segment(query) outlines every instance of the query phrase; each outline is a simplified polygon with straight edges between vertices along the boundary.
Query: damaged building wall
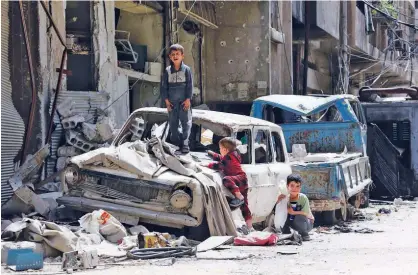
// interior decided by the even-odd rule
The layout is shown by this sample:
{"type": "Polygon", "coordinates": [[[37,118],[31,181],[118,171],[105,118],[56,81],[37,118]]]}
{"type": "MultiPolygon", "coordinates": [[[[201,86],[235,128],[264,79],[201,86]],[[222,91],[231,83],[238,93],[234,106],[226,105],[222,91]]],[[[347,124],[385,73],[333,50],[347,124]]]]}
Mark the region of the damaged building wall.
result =
{"type": "Polygon", "coordinates": [[[250,101],[258,96],[267,95],[269,86],[269,2],[250,2],[228,1],[226,2],[216,2],[216,15],[219,28],[215,30],[205,28],[204,36],[206,43],[204,51],[204,56],[207,70],[204,96],[205,98],[205,103],[220,101],[250,101]]]}
{"type": "MultiPolygon", "coordinates": [[[[47,135],[49,121],[51,116],[50,101],[52,101],[54,96],[59,74],[55,70],[60,67],[64,47],[61,43],[58,36],[52,26],[42,6],[39,3],[38,7],[39,19],[39,40],[40,72],[42,80],[41,87],[38,92],[38,96],[41,103],[39,111],[41,117],[42,137],[43,146],[47,135]]],[[[65,23],[65,15],[66,1],[49,1],[47,4],[50,13],[61,35],[64,37],[66,36],[65,23]]],[[[61,91],[66,89],[66,75],[63,74],[61,85],[61,91]]]]}
{"type": "MultiPolygon", "coordinates": [[[[199,54],[200,49],[199,42],[199,33],[195,34],[189,33],[182,28],[179,28],[179,43],[184,47],[185,51],[185,55],[184,62],[191,68],[193,75],[193,83],[194,89],[193,93],[194,97],[197,97],[200,93],[200,88],[199,90],[201,78],[200,68],[200,62],[201,62],[199,54]]],[[[195,103],[196,102],[200,103],[199,99],[195,98],[195,103]]]]}
{"type": "MultiPolygon", "coordinates": [[[[162,49],[163,45],[163,19],[162,14],[155,12],[144,14],[140,14],[121,10],[120,15],[118,19],[117,30],[127,31],[130,32],[130,41],[132,45],[147,45],[147,54],[146,61],[162,63],[162,57],[163,53],[162,49]]],[[[156,83],[139,80],[130,93],[130,107],[134,110],[142,107],[153,106],[159,106],[159,90],[160,84],[156,83]]],[[[134,83],[138,79],[132,79],[130,83],[134,83]]],[[[144,72],[149,74],[149,70],[144,72]]]]}
{"type": "Polygon", "coordinates": [[[108,109],[110,116],[116,125],[116,127],[121,127],[124,122],[129,115],[129,108],[126,108],[127,102],[129,102],[129,88],[128,83],[125,82],[126,76],[120,73],[118,69],[117,56],[115,44],[115,24],[114,1],[95,1],[93,7],[93,13],[94,17],[93,24],[93,41],[95,52],[95,62],[97,70],[98,87],[98,91],[105,92],[110,95],[110,104],[112,104],[108,109]],[[119,76],[122,79],[119,81],[119,76]]]}
{"type": "Polygon", "coordinates": [[[291,14],[292,4],[290,1],[271,1],[270,7],[271,19],[271,27],[283,34],[284,39],[283,43],[279,43],[271,41],[271,94],[293,94],[292,85],[293,74],[292,57],[292,12],[291,14]],[[277,9],[273,7],[276,5],[277,9]]]}

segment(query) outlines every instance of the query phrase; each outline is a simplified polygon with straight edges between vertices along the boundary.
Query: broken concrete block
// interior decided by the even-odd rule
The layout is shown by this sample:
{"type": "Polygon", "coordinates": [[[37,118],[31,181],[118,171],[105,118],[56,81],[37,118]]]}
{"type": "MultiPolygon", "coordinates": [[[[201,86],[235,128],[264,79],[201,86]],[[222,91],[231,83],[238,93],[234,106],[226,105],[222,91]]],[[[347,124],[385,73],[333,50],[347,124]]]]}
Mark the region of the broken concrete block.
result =
{"type": "Polygon", "coordinates": [[[70,131],[66,131],[66,139],[67,143],[85,152],[87,152],[96,149],[96,144],[90,142],[85,139],[81,134],[76,132],[72,130],[68,130],[70,131]]]}
{"type": "Polygon", "coordinates": [[[25,186],[22,186],[22,187],[18,189],[15,191],[15,195],[19,198],[25,203],[34,207],[35,211],[45,217],[48,217],[50,211],[48,203],[46,202],[36,194],[29,188],[25,186]]]}
{"type": "Polygon", "coordinates": [[[21,166],[19,168],[13,176],[9,180],[9,182],[14,191],[18,189],[22,184],[25,180],[31,177],[36,174],[46,158],[50,152],[50,147],[48,143],[46,145],[25,161],[25,163],[21,166]]]}
{"type": "Polygon", "coordinates": [[[73,109],[72,111],[73,101],[69,98],[68,98],[64,100],[64,101],[57,105],[57,110],[61,117],[65,118],[69,117],[73,115],[73,109]]]}
{"type": "Polygon", "coordinates": [[[79,115],[76,115],[69,117],[62,120],[61,123],[64,129],[73,129],[80,123],[84,122],[85,120],[85,118],[83,116],[79,115]]]}
{"type": "Polygon", "coordinates": [[[72,146],[62,146],[58,148],[57,153],[58,157],[69,157],[76,156],[82,153],[74,147],[72,146]]]}
{"type": "Polygon", "coordinates": [[[1,220],[1,231],[3,232],[4,229],[11,224],[12,224],[12,221],[10,220],[1,220]]]}
{"type": "Polygon", "coordinates": [[[59,157],[57,160],[56,167],[57,171],[63,170],[69,162],[71,158],[67,157],[59,157]]]}
{"type": "Polygon", "coordinates": [[[83,124],[82,122],[82,131],[87,140],[92,141],[96,141],[97,139],[97,131],[96,124],[93,124],[84,122],[83,124]]]}
{"type": "Polygon", "coordinates": [[[113,129],[110,124],[109,124],[105,122],[99,122],[101,123],[97,123],[96,128],[97,126],[97,131],[100,137],[101,141],[105,142],[106,141],[111,140],[113,137],[113,129]]]}
{"type": "Polygon", "coordinates": [[[129,129],[130,131],[133,135],[132,140],[137,140],[141,139],[145,128],[145,122],[142,117],[138,117],[140,118],[136,118],[133,120],[129,129]]]}

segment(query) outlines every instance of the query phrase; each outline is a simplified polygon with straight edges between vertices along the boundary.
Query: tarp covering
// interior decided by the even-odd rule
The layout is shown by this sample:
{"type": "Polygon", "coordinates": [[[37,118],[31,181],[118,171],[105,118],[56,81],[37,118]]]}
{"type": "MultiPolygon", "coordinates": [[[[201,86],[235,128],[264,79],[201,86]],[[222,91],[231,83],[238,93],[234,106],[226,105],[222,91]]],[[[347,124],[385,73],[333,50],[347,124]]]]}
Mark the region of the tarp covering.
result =
{"type": "Polygon", "coordinates": [[[224,193],[221,182],[216,182],[209,176],[205,173],[203,169],[190,158],[174,154],[174,147],[157,138],[154,138],[146,142],[140,141],[128,142],[116,147],[103,148],[86,153],[72,158],[71,163],[75,164],[80,168],[87,168],[92,166],[110,168],[116,171],[124,170],[141,178],[150,180],[157,179],[161,168],[168,168],[178,174],[195,178],[201,185],[203,193],[203,203],[210,233],[213,236],[237,236],[236,229],[229,206],[224,193]]]}

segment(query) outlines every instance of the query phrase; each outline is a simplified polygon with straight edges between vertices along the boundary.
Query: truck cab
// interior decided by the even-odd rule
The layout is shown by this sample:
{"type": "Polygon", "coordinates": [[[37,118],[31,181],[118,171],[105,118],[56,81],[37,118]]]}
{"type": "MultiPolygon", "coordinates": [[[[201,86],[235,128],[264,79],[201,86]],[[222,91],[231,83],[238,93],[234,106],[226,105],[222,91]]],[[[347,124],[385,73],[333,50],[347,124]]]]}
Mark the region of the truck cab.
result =
{"type": "Polygon", "coordinates": [[[358,207],[367,200],[368,188],[371,182],[370,175],[370,166],[366,148],[367,132],[363,110],[357,98],[350,95],[324,96],[271,95],[259,98],[254,101],[251,112],[251,116],[267,120],[281,126],[285,137],[286,146],[290,156],[292,171],[301,175],[305,181],[301,191],[306,194],[310,200],[312,212],[322,213],[326,222],[331,224],[336,222],[338,218],[347,219],[348,202],[352,202],[358,207]]]}

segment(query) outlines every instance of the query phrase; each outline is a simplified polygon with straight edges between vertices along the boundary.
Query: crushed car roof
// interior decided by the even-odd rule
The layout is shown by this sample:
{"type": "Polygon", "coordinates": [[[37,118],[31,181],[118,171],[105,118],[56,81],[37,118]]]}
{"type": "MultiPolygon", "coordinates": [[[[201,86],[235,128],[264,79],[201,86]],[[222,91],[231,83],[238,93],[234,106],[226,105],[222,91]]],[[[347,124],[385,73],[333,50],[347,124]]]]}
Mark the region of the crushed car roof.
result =
{"type": "MultiPolygon", "coordinates": [[[[233,128],[241,126],[265,126],[269,127],[280,128],[279,126],[273,123],[263,120],[255,118],[248,116],[234,114],[221,112],[207,110],[193,109],[192,112],[192,119],[204,121],[212,123],[218,123],[233,128]]],[[[164,114],[168,115],[167,109],[163,108],[153,107],[146,107],[135,110],[131,115],[142,112],[164,114]]]]}

